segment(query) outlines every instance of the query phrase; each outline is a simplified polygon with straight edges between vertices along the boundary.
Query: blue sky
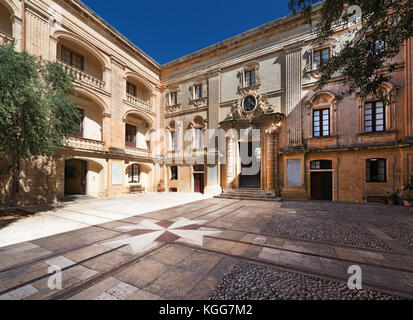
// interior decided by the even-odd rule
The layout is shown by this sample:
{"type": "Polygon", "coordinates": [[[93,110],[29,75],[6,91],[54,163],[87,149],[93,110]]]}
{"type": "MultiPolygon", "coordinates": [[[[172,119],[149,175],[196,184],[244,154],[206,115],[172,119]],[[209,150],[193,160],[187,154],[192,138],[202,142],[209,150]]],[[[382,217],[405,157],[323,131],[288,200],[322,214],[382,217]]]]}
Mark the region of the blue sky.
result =
{"type": "Polygon", "coordinates": [[[163,64],[193,52],[241,33],[248,30],[289,14],[288,7],[288,0],[205,0],[201,1],[187,0],[160,0],[156,1],[138,0],[118,0],[114,1],[90,0],[83,0],[83,2],[159,63],[163,64]]]}

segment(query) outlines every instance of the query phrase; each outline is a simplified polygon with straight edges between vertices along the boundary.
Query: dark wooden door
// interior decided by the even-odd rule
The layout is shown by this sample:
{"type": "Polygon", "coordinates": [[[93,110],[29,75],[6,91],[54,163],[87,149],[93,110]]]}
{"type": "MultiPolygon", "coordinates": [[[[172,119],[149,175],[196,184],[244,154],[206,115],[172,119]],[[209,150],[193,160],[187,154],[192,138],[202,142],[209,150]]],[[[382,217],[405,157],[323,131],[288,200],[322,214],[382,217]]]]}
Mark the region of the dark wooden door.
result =
{"type": "Polygon", "coordinates": [[[311,199],[314,200],[323,200],[332,201],[332,172],[312,172],[311,175],[311,199]]]}
{"type": "Polygon", "coordinates": [[[194,173],[194,192],[204,193],[204,174],[202,173],[194,173]]]}
{"type": "Polygon", "coordinates": [[[81,186],[82,191],[82,195],[86,195],[87,191],[87,163],[86,161],[82,161],[82,181],[81,179],[82,188],[81,186]]]}

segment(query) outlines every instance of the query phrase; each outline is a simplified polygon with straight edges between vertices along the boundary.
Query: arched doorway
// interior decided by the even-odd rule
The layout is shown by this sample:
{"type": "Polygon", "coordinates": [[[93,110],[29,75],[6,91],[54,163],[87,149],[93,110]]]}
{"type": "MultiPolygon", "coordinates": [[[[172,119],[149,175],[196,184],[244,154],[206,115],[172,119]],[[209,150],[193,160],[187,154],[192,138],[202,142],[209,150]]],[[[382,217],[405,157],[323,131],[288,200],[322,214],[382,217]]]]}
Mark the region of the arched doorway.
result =
{"type": "Polygon", "coordinates": [[[86,195],[87,189],[87,175],[88,169],[87,162],[83,160],[75,159],[65,160],[65,184],[64,191],[65,195],[86,195]]]}

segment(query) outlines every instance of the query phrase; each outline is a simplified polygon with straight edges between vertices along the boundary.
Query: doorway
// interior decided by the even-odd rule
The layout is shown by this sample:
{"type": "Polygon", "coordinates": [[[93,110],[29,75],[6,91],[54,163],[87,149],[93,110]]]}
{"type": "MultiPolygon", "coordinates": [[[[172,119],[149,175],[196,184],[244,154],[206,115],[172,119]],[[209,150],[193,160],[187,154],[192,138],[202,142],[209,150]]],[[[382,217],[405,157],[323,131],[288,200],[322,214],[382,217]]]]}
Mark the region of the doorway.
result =
{"type": "Polygon", "coordinates": [[[259,143],[255,143],[251,142],[240,142],[239,145],[240,149],[241,167],[241,173],[239,179],[239,188],[261,188],[261,149],[259,143]],[[241,150],[248,150],[248,154],[243,156],[241,150]],[[258,172],[254,172],[254,168],[258,168],[258,172]],[[243,164],[249,160],[251,162],[247,164],[243,164]],[[242,159],[243,157],[247,158],[244,162],[242,159]]]}
{"type": "Polygon", "coordinates": [[[333,201],[333,184],[332,182],[333,178],[332,165],[332,161],[328,160],[318,160],[314,161],[311,161],[310,166],[312,171],[311,174],[311,200],[320,200],[333,201]],[[323,171],[327,169],[329,171],[323,171]]]}
{"type": "Polygon", "coordinates": [[[197,193],[204,193],[204,185],[205,187],[204,178],[205,178],[204,174],[204,170],[205,170],[203,165],[197,165],[195,166],[194,167],[194,192],[197,193]]]}
{"type": "Polygon", "coordinates": [[[86,180],[87,174],[87,162],[83,160],[73,159],[65,161],[65,195],[86,195],[87,187],[86,183],[87,179],[86,180]]]}

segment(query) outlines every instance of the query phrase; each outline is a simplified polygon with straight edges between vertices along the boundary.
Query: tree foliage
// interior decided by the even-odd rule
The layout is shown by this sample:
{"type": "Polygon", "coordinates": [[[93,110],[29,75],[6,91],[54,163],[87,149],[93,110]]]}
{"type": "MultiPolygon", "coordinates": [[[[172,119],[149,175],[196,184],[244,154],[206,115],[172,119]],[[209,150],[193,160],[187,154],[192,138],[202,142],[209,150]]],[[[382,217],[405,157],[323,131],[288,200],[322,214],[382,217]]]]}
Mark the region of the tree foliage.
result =
{"type": "Polygon", "coordinates": [[[0,161],[6,161],[11,164],[7,171],[12,170],[13,174],[14,186],[11,192],[17,192],[20,173],[20,164],[22,160],[30,160],[37,157],[51,155],[55,149],[63,145],[66,137],[78,129],[79,115],[75,102],[68,94],[73,93],[72,78],[57,63],[46,62],[25,52],[15,52],[12,44],[0,46],[0,161]]]}
{"type": "Polygon", "coordinates": [[[381,90],[383,84],[389,81],[396,66],[393,59],[399,52],[402,46],[407,39],[413,36],[413,27],[411,1],[407,0],[356,0],[352,1],[338,0],[326,0],[322,3],[319,18],[313,18],[314,4],[320,2],[316,0],[290,0],[289,7],[294,13],[302,13],[305,18],[305,22],[311,24],[315,27],[319,41],[326,41],[335,31],[349,27],[349,32],[353,32],[352,37],[342,46],[341,50],[333,55],[328,62],[320,70],[320,79],[317,89],[321,89],[333,78],[338,74],[344,77],[345,90],[340,94],[349,95],[358,91],[362,97],[372,94],[377,97],[386,97],[386,93],[381,90]],[[357,24],[356,15],[357,11],[349,10],[350,6],[358,6],[361,10],[361,24],[357,24]],[[352,19],[355,23],[349,24],[352,19]]]}

